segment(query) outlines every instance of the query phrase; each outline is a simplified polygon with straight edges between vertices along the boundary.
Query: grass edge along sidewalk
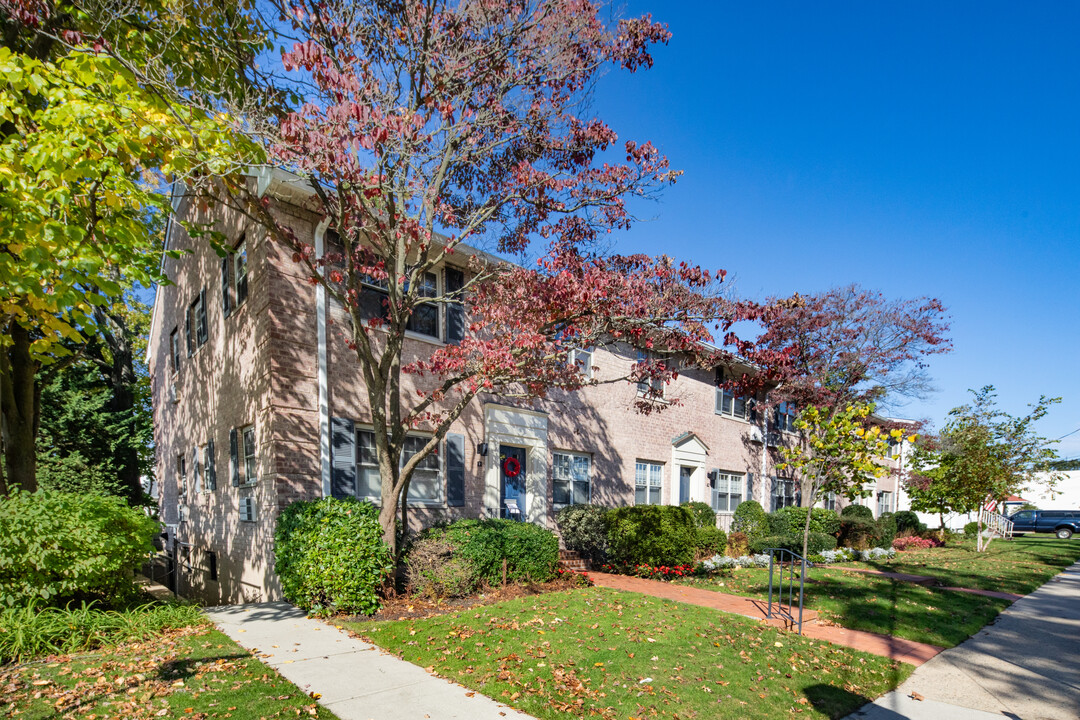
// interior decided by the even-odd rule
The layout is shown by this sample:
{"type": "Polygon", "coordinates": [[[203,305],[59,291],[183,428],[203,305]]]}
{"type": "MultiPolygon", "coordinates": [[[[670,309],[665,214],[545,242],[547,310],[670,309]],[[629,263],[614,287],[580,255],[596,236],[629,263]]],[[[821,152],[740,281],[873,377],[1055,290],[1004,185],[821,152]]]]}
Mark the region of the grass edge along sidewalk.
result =
{"type": "Polygon", "coordinates": [[[52,655],[0,667],[0,717],[24,720],[44,720],[59,717],[107,717],[143,720],[166,718],[251,720],[279,717],[333,720],[337,717],[204,620],[185,627],[165,630],[140,640],[69,655],[52,655]]]}
{"type": "Polygon", "coordinates": [[[566,713],[607,717],[677,717],[743,718],[751,705],[755,718],[779,718],[801,713],[809,717],[840,717],[896,686],[913,670],[912,665],[779,631],[744,617],[640,594],[595,587],[521,598],[424,619],[389,621],[341,621],[341,625],[407,660],[539,718],[563,718],[566,713]]]}

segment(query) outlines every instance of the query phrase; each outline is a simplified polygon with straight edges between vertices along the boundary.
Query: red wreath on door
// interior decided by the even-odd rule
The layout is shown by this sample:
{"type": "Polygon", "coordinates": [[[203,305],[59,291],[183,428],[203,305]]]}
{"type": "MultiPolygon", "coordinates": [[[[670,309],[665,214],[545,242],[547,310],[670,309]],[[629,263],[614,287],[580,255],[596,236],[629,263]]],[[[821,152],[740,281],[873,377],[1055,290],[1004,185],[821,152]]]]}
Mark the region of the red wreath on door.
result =
{"type": "Polygon", "coordinates": [[[520,474],[521,470],[521,464],[515,457],[507,457],[503,460],[502,467],[503,471],[507,477],[513,478],[520,474]]]}

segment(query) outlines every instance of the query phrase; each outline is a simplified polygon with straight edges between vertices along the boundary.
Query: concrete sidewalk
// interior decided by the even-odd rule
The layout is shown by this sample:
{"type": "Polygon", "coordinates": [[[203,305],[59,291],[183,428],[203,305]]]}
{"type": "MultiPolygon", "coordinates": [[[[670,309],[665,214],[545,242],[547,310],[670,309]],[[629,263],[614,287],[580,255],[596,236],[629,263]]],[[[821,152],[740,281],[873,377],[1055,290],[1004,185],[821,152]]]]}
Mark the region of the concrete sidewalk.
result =
{"type": "Polygon", "coordinates": [[[528,720],[529,716],[449,681],[434,676],[417,666],[399,659],[328,624],[307,618],[303,611],[287,603],[275,602],[226,607],[207,608],[206,614],[224,633],[244,647],[258,654],[259,658],[307,694],[318,693],[318,701],[343,720],[382,720],[387,719],[430,720],[503,720],[517,718],[528,720]]]}
{"type": "Polygon", "coordinates": [[[982,720],[1009,718],[1027,720],[1080,720],[1080,563],[1076,563],[1002,612],[995,621],[957,647],[945,651],[921,666],[897,689],[849,716],[847,720],[937,720],[941,719],[982,720]],[[913,693],[925,699],[913,699],[913,693]]]}

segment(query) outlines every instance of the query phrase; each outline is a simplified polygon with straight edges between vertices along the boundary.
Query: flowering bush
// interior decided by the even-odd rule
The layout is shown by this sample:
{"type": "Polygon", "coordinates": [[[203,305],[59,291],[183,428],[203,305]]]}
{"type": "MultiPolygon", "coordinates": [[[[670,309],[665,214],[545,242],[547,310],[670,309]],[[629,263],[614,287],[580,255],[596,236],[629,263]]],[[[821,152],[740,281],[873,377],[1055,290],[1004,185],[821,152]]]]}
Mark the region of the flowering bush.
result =
{"type": "Polygon", "coordinates": [[[945,544],[940,540],[936,538],[930,537],[909,536],[895,539],[891,545],[895,550],[902,551],[913,549],[928,549],[937,547],[941,547],[945,544]]]}
{"type": "Polygon", "coordinates": [[[670,580],[692,576],[699,573],[698,566],[691,564],[685,564],[670,566],[663,565],[659,566],[654,566],[646,564],[635,564],[624,563],[620,564],[606,564],[602,566],[602,572],[627,575],[649,579],[664,580],[670,580]]]}
{"type": "Polygon", "coordinates": [[[702,565],[703,570],[707,572],[716,572],[720,570],[738,568],[761,567],[767,567],[769,564],[769,554],[757,554],[750,556],[742,556],[735,558],[717,555],[703,562],[702,565]]]}
{"type": "MultiPolygon", "coordinates": [[[[862,551],[849,548],[840,548],[833,550],[827,550],[808,558],[815,564],[827,564],[853,561],[857,560],[868,561],[894,558],[897,550],[891,549],[874,548],[862,551]]],[[[718,555],[706,560],[702,564],[702,571],[711,573],[738,568],[769,567],[769,554],[758,554],[750,556],[742,556],[736,558],[718,555]]]]}
{"type": "Polygon", "coordinates": [[[849,548],[840,548],[833,550],[826,550],[821,553],[822,562],[828,564],[842,562],[849,562],[854,560],[857,552],[849,548]]]}
{"type": "Polygon", "coordinates": [[[858,560],[865,561],[869,561],[894,558],[897,551],[893,548],[871,548],[866,550],[856,551],[858,560]]]}
{"type": "Polygon", "coordinates": [[[567,580],[572,583],[575,587],[592,587],[594,584],[585,572],[579,572],[572,570],[558,567],[556,571],[558,580],[567,580]]]}

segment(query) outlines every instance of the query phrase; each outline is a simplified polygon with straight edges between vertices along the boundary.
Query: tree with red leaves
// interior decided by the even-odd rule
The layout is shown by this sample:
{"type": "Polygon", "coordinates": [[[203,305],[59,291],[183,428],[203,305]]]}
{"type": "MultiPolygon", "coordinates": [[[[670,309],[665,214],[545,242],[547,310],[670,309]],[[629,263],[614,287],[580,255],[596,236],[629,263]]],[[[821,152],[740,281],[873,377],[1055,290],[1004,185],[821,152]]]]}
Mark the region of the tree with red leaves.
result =
{"type": "Polygon", "coordinates": [[[406,528],[409,479],[473,399],[486,392],[529,400],[599,382],[641,382],[646,389],[637,406],[643,413],[660,409],[662,387],[682,365],[713,367],[731,356],[710,345],[715,333],[760,312],[756,305],[730,303],[717,292],[725,272],[712,272],[664,258],[604,254],[598,241],[632,223],[626,200],[651,196],[680,176],[650,142],[623,141],[604,121],[583,114],[590,89],[607,67],[633,71],[651,66],[650,46],[668,41],[669,30],[647,17],[605,23],[599,6],[585,0],[406,0],[357,4],[348,0],[313,0],[279,5],[297,40],[282,58],[306,102],[279,120],[270,149],[273,160],[309,181],[334,239],[322,254],[275,220],[267,204],[249,201],[245,209],[260,218],[352,320],[343,331],[358,360],[372,417],[381,483],[380,522],[393,549],[398,509],[406,528]],[[410,320],[440,304],[462,321],[447,333],[448,344],[417,360],[405,361],[403,350],[410,320]],[[569,360],[574,349],[617,345],[650,353],[623,377],[592,378],[569,360]],[[419,427],[432,432],[430,441],[403,461],[406,433],[419,427]],[[461,270],[460,279],[444,288],[424,281],[432,271],[449,266],[461,270]],[[521,266],[470,251],[471,246],[538,260],[521,266]],[[405,397],[404,374],[424,377],[425,391],[405,397]]]}

